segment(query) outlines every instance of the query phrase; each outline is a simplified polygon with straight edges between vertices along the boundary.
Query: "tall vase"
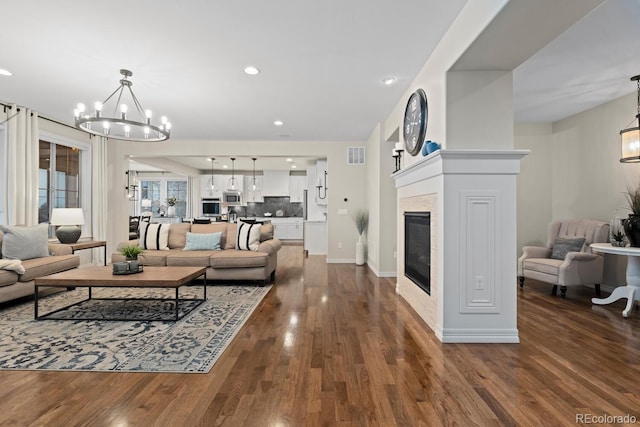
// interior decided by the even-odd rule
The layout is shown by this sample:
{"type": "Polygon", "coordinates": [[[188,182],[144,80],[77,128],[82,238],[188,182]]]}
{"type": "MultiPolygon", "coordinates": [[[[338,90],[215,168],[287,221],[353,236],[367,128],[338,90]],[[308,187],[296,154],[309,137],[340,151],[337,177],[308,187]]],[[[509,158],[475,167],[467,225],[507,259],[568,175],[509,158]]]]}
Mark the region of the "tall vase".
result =
{"type": "Polygon", "coordinates": [[[174,206],[169,206],[168,205],[167,214],[169,217],[173,217],[176,216],[176,207],[174,206]]]}
{"type": "Polygon", "coordinates": [[[630,242],[630,246],[635,247],[640,247],[640,215],[629,214],[628,218],[624,220],[624,230],[630,242]]]}
{"type": "Polygon", "coordinates": [[[360,235],[359,238],[358,242],[356,244],[356,265],[363,265],[364,263],[364,245],[362,241],[362,235],[360,235]]]}

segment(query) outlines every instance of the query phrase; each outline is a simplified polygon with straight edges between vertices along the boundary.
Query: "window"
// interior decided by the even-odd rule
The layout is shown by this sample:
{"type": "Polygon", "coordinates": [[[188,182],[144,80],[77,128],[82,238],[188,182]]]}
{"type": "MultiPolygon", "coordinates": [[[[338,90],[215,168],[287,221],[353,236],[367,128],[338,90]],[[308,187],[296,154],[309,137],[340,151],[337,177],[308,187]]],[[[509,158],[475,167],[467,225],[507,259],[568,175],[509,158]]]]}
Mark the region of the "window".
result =
{"type": "Polygon", "coordinates": [[[80,207],[80,149],[54,144],[40,139],[39,146],[39,186],[38,190],[39,222],[48,222],[52,208],[75,208],[80,207]]]}
{"type": "Polygon", "coordinates": [[[177,199],[176,208],[176,216],[184,218],[188,215],[186,215],[187,195],[187,181],[181,180],[183,181],[169,180],[167,183],[167,197],[174,197],[177,199]]]}
{"type": "Polygon", "coordinates": [[[168,209],[167,198],[174,197],[177,199],[176,208],[176,216],[184,218],[189,216],[187,211],[188,189],[188,184],[187,179],[171,178],[148,178],[140,178],[140,200],[135,203],[140,203],[141,212],[150,211],[155,216],[168,215],[168,209]],[[145,206],[148,200],[151,202],[151,207],[145,206]]]}

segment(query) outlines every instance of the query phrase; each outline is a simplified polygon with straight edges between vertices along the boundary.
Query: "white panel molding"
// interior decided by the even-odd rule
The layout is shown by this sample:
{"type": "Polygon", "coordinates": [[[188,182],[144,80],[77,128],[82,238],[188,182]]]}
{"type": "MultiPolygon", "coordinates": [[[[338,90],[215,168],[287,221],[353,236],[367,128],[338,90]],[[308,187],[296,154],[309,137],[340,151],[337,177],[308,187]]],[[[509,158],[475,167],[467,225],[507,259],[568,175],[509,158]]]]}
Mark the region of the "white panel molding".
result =
{"type": "Polygon", "coordinates": [[[498,283],[496,273],[501,271],[499,257],[496,257],[497,242],[501,242],[500,231],[500,193],[493,191],[474,192],[470,191],[461,191],[460,196],[461,213],[460,218],[460,275],[462,279],[460,285],[460,313],[497,313],[501,312],[500,293],[496,287],[498,283]]]}

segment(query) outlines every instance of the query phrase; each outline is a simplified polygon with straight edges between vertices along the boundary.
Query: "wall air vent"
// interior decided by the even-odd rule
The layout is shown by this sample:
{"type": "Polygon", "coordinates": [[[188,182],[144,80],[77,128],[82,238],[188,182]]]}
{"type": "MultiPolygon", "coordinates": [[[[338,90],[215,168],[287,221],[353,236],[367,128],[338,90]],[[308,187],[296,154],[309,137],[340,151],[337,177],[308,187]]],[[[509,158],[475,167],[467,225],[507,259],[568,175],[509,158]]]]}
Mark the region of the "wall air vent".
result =
{"type": "Polygon", "coordinates": [[[347,155],[347,165],[365,165],[365,147],[349,147],[347,155]]]}

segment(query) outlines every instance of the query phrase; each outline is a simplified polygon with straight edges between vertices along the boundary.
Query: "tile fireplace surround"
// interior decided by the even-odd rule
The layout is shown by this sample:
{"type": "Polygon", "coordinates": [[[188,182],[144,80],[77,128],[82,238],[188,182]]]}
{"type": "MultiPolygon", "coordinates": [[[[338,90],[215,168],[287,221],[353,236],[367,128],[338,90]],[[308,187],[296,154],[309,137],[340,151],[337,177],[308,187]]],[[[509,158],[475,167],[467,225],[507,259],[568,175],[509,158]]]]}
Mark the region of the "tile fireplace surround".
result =
{"type": "Polygon", "coordinates": [[[397,237],[398,258],[396,290],[424,320],[443,343],[518,343],[516,287],[517,263],[516,232],[516,178],[520,168],[520,160],[527,154],[528,150],[440,150],[393,174],[397,190],[397,237]],[[404,275],[404,211],[431,211],[431,295],[426,293],[404,275]]]}

